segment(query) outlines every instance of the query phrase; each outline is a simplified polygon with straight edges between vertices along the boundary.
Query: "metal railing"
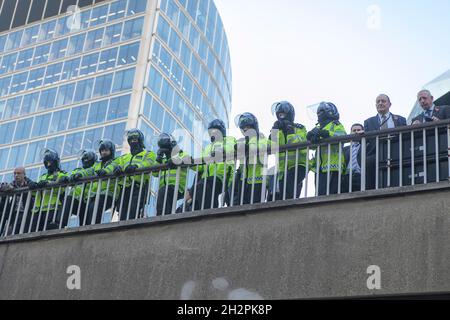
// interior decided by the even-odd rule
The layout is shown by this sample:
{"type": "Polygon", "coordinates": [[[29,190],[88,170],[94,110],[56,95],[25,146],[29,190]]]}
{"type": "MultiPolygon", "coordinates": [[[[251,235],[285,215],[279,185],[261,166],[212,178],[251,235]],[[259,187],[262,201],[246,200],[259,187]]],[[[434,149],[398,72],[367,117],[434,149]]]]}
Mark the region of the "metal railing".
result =
{"type": "Polygon", "coordinates": [[[271,148],[253,153],[246,151],[242,154],[235,152],[231,159],[224,157],[222,161],[191,161],[178,165],[160,165],[130,174],[84,179],[76,183],[54,184],[38,190],[22,189],[0,194],[0,239],[16,235],[122,221],[146,219],[152,217],[226,207],[230,207],[329,195],[448,181],[450,170],[450,120],[441,122],[328,139],[319,144],[303,143],[276,148],[276,154],[271,148]],[[357,157],[352,157],[354,148],[358,150],[357,157]],[[350,165],[353,159],[357,159],[357,166],[350,165]]]}

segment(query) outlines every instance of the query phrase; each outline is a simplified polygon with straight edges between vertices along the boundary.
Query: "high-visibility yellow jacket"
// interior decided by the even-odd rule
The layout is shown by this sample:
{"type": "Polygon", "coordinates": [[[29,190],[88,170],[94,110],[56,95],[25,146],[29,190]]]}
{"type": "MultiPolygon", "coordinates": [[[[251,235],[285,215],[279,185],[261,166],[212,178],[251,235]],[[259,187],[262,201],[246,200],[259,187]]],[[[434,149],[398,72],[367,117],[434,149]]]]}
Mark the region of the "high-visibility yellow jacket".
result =
{"type": "MultiPolygon", "coordinates": [[[[345,158],[342,151],[341,156],[341,162],[339,165],[339,144],[332,144],[330,148],[331,152],[329,157],[328,148],[326,145],[321,146],[320,151],[320,156],[317,151],[315,157],[311,163],[311,170],[316,172],[317,168],[317,161],[319,161],[319,172],[323,173],[327,173],[329,167],[331,172],[339,172],[339,167],[341,168],[341,172],[345,173],[346,169],[345,158]],[[330,158],[330,163],[328,163],[328,158],[330,158]]],[[[333,121],[320,130],[329,131],[330,137],[334,137],[343,136],[347,135],[344,126],[338,121],[333,121]]]]}
{"type": "MultiPolygon", "coordinates": [[[[55,210],[57,203],[59,208],[61,208],[62,204],[60,200],[64,195],[65,190],[62,187],[59,193],[59,199],[58,194],[59,188],[54,188],[52,194],[52,190],[38,191],[36,192],[35,201],[33,212],[35,213],[39,213],[42,207],[43,212],[55,210]]],[[[41,176],[38,181],[39,182],[45,181],[49,183],[57,183],[64,177],[68,177],[67,172],[59,171],[50,175],[48,173],[41,176]]]]}
{"type": "Polygon", "coordinates": [[[255,136],[248,139],[242,139],[237,142],[237,158],[239,159],[240,165],[241,181],[245,180],[246,184],[263,184],[264,178],[265,176],[267,185],[269,182],[267,176],[267,167],[268,163],[264,163],[268,157],[265,157],[275,145],[272,141],[266,138],[262,134],[259,137],[255,136]],[[241,153],[245,150],[245,154],[241,153]]]}
{"type": "Polygon", "coordinates": [[[208,145],[202,153],[202,159],[206,164],[199,167],[199,176],[203,179],[216,176],[222,182],[225,176],[227,183],[232,183],[231,178],[235,169],[235,161],[234,159],[236,143],[236,139],[233,137],[226,137],[221,141],[217,141],[208,145]]]}
{"type": "MultiPolygon", "coordinates": [[[[177,178],[178,168],[173,168],[173,169],[161,171],[160,175],[159,186],[160,189],[169,186],[176,186],[177,178]]],[[[179,193],[183,193],[185,192],[188,170],[187,166],[180,169],[178,184],[179,188],[179,193]]],[[[177,164],[178,163],[184,163],[187,158],[190,158],[188,154],[184,152],[179,152],[177,155],[172,157],[172,162],[177,164]]],[[[167,164],[169,160],[164,159],[162,164],[167,164]]],[[[159,176],[159,172],[155,172],[153,176],[159,176]]]]}
{"type": "MultiPolygon", "coordinates": [[[[113,166],[118,165],[124,171],[130,166],[134,165],[139,169],[143,169],[150,168],[157,165],[156,160],[157,156],[154,152],[145,150],[140,153],[134,156],[131,154],[127,154],[120,157],[116,158],[110,166],[108,166],[108,170],[114,170],[113,166]]],[[[149,174],[144,175],[144,179],[140,174],[134,176],[126,178],[125,187],[130,187],[133,181],[138,185],[140,185],[142,179],[145,184],[149,182],[150,178],[149,174]]],[[[123,185],[123,178],[119,184],[123,185]]]]}
{"type": "MultiPolygon", "coordinates": [[[[278,143],[279,147],[307,142],[307,131],[305,127],[299,124],[294,124],[295,132],[286,136],[283,131],[279,130],[277,140],[273,142],[278,143]]],[[[284,175],[284,172],[286,167],[286,151],[279,153],[279,164],[278,166],[279,178],[282,179],[284,175]]],[[[296,164],[297,155],[297,151],[293,150],[288,152],[287,153],[288,158],[287,165],[288,170],[295,168],[296,164]]],[[[298,150],[298,160],[297,165],[299,166],[306,167],[307,158],[309,162],[306,148],[298,150]]]]}

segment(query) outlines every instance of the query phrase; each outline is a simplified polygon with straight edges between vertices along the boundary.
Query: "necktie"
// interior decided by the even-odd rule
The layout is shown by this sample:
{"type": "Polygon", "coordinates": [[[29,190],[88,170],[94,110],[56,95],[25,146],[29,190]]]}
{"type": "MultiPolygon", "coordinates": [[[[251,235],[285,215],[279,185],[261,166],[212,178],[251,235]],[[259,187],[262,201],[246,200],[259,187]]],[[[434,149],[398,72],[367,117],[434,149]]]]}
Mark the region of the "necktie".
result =
{"type": "Polygon", "coordinates": [[[389,129],[388,128],[388,119],[386,115],[383,115],[382,118],[382,125],[380,129],[383,130],[389,129]]]}
{"type": "Polygon", "coordinates": [[[432,112],[433,111],[430,110],[426,111],[425,115],[427,118],[431,118],[432,116],[432,112]]]}
{"type": "Polygon", "coordinates": [[[352,165],[353,173],[359,173],[360,171],[359,163],[358,162],[359,144],[354,144],[352,152],[353,152],[352,157],[352,165]]]}

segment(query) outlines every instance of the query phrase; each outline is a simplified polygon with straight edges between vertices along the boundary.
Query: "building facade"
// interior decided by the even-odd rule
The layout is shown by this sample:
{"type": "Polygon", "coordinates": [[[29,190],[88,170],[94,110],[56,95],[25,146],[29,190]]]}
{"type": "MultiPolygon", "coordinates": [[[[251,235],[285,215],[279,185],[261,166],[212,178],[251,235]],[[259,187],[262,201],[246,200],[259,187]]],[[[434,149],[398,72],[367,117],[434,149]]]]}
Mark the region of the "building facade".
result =
{"type": "Polygon", "coordinates": [[[10,16],[9,24],[0,18],[0,90],[0,181],[10,181],[13,167],[25,166],[31,178],[35,179],[43,172],[41,154],[45,148],[53,148],[61,154],[63,168],[68,171],[77,167],[79,150],[95,149],[102,138],[112,139],[116,144],[119,152],[127,151],[123,133],[128,129],[138,127],[145,133],[147,148],[155,150],[155,136],[161,132],[173,133],[186,151],[196,156],[204,143],[207,123],[216,118],[223,119],[228,125],[231,112],[231,66],[227,39],[221,19],[213,0],[122,0],[108,1],[0,0],[0,16],[10,16]]]}

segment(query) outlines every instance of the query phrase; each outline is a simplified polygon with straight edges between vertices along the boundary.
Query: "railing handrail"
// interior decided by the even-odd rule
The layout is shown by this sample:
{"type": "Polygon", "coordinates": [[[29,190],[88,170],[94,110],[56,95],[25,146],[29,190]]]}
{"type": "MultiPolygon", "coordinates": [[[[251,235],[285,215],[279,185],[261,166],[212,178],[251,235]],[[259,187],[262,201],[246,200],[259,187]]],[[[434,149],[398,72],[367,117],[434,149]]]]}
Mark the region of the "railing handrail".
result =
{"type": "MultiPolygon", "coordinates": [[[[316,144],[309,142],[280,146],[275,153],[268,152],[271,154],[276,154],[288,151],[294,151],[300,149],[308,149],[313,150],[320,146],[326,146],[332,144],[346,143],[354,141],[361,141],[365,138],[367,140],[382,136],[388,136],[392,134],[409,133],[422,130],[446,126],[450,125],[450,120],[441,121],[417,125],[413,125],[378,131],[368,132],[361,134],[356,134],[329,138],[325,139],[321,142],[316,144]]],[[[132,173],[122,173],[119,175],[95,176],[83,178],[75,182],[61,183],[52,183],[43,188],[35,189],[25,188],[15,189],[9,192],[0,192],[0,197],[13,195],[31,191],[34,192],[59,188],[63,188],[79,186],[83,184],[88,184],[101,181],[121,179],[138,176],[144,174],[150,174],[168,170],[189,168],[211,164],[204,161],[204,158],[192,159],[191,163],[185,163],[178,165],[159,164],[148,168],[139,169],[132,173]]],[[[234,157],[235,162],[239,159],[235,152],[234,157]]],[[[227,157],[226,160],[232,160],[227,157]]]]}

